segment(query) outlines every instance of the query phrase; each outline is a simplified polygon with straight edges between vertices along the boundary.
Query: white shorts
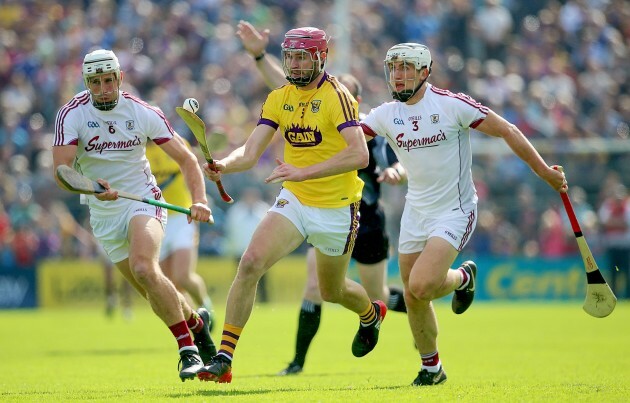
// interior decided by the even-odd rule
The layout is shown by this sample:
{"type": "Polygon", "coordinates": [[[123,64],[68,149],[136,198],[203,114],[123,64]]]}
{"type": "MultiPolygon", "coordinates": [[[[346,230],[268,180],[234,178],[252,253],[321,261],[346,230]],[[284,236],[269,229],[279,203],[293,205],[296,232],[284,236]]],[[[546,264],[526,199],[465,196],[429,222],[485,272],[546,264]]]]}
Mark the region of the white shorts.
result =
{"type": "Polygon", "coordinates": [[[190,225],[186,215],[179,213],[174,213],[169,216],[168,222],[166,226],[165,233],[161,246],[160,255],[160,261],[162,261],[175,251],[181,249],[189,249],[198,246],[198,237],[197,224],[194,220],[190,225]]]}
{"type": "Polygon", "coordinates": [[[113,263],[117,263],[126,259],[129,257],[129,250],[128,229],[130,220],[135,216],[140,215],[146,215],[154,218],[162,223],[162,228],[165,228],[167,223],[167,213],[165,209],[144,203],[131,200],[126,200],[124,207],[111,212],[111,215],[105,216],[98,216],[90,215],[90,223],[94,235],[101,245],[113,263]]]}
{"type": "Polygon", "coordinates": [[[340,208],[321,208],[303,205],[291,192],[283,188],[269,211],[281,214],[291,221],[306,240],[310,244],[329,256],[339,256],[352,252],[359,227],[359,211],[360,201],[340,208]]]}
{"type": "Polygon", "coordinates": [[[399,253],[408,254],[421,252],[424,248],[428,239],[432,237],[439,237],[444,239],[450,243],[459,253],[468,242],[477,222],[477,211],[476,207],[466,214],[460,210],[456,211],[448,211],[443,216],[431,217],[424,215],[406,203],[404,209],[401,219],[401,226],[399,240],[399,253]]]}

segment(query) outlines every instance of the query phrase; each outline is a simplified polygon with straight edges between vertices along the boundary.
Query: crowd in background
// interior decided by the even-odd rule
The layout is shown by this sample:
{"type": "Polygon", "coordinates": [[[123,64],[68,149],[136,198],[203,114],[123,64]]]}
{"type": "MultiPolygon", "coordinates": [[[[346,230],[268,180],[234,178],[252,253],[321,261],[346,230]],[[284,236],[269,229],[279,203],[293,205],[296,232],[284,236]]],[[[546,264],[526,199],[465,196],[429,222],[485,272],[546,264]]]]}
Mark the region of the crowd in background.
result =
{"type": "MultiPolygon", "coordinates": [[[[0,3],[0,267],[32,267],[38,259],[51,256],[90,256],[94,248],[77,233],[77,225],[86,221],[87,207],[79,205],[78,196],[58,190],[52,178],[50,151],[57,109],[83,88],[81,70],[83,55],[97,47],[112,49],[118,55],[126,78],[123,87],[160,107],[180,134],[196,143],[173,109],[190,96],[201,102],[200,114],[211,132],[226,133],[229,143],[223,153],[243,143],[255,124],[268,90],[235,34],[235,25],[242,19],[271,32],[268,54],[279,56],[282,37],[291,27],[316,25],[332,35],[329,71],[334,74],[344,58],[363,86],[362,112],[391,99],[384,81],[383,60],[386,50],[398,42],[420,42],[430,46],[434,62],[430,82],[439,87],[467,93],[516,124],[534,143],[549,162],[564,165],[572,196],[592,248],[603,254],[611,236],[630,254],[630,215],[626,186],[630,186],[630,3],[625,0],[370,0],[345,2],[305,0],[195,0],[183,1],[113,0],[81,1],[5,0],[0,3]],[[335,35],[350,35],[350,54],[335,51],[335,35]],[[343,18],[338,15],[344,8],[350,14],[343,18]]],[[[561,257],[575,252],[575,243],[558,197],[516,157],[497,148],[493,140],[472,131],[474,176],[480,199],[478,228],[466,250],[481,254],[561,257]]],[[[253,172],[224,176],[223,184],[236,199],[254,186],[264,201],[271,204],[278,188],[263,183],[282,147],[273,147],[253,172]]],[[[224,254],[227,209],[211,183],[207,184],[217,225],[202,225],[201,254],[224,254]]],[[[386,188],[385,204],[394,246],[405,188],[386,188]]]]}

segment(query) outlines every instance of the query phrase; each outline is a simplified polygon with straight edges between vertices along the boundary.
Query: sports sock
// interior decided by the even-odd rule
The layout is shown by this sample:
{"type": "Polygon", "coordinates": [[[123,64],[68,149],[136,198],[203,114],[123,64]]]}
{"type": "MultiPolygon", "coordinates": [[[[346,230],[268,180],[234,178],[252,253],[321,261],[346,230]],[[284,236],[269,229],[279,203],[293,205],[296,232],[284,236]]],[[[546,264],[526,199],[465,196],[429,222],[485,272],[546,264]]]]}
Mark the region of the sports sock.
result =
{"type": "Polygon", "coordinates": [[[427,371],[432,373],[436,373],[440,370],[441,364],[439,357],[438,351],[427,354],[421,354],[422,364],[422,369],[426,369],[427,371]]]}
{"type": "Polygon", "coordinates": [[[203,328],[203,320],[199,314],[197,312],[193,311],[190,318],[186,321],[187,324],[190,330],[194,333],[199,333],[203,328]]]}
{"type": "Polygon", "coordinates": [[[192,338],[188,327],[185,320],[175,324],[169,327],[178,344],[178,348],[181,349],[184,347],[194,347],[194,343],[192,338]]]}
{"type": "Polygon", "coordinates": [[[307,300],[303,300],[299,316],[294,362],[303,367],[305,362],[306,355],[310,345],[319,328],[321,317],[321,305],[307,300]]]}
{"type": "Polygon", "coordinates": [[[238,327],[230,325],[226,323],[223,328],[220,349],[217,355],[221,355],[228,359],[231,362],[233,358],[233,354],[243,329],[242,327],[238,327]]]}
{"type": "Polygon", "coordinates": [[[406,306],[404,298],[403,290],[396,287],[389,287],[390,296],[388,300],[387,307],[390,310],[400,312],[407,312],[406,306]]]}
{"type": "Polygon", "coordinates": [[[377,319],[377,315],[376,310],[373,303],[371,302],[370,301],[369,307],[359,315],[360,317],[361,326],[368,326],[374,323],[377,319]]]}
{"type": "Polygon", "coordinates": [[[462,277],[462,281],[460,287],[457,288],[457,290],[461,290],[465,289],[468,284],[469,284],[470,278],[469,274],[461,267],[457,269],[461,276],[462,277]]]}

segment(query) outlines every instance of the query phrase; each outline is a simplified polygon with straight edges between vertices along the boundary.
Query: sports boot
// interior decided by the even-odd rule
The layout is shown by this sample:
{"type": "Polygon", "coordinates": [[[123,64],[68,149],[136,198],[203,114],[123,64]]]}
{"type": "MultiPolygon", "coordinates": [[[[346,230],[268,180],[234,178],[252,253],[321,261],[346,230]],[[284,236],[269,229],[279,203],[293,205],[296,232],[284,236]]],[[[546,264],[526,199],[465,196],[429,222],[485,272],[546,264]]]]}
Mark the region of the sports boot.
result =
{"type": "Polygon", "coordinates": [[[373,323],[367,326],[360,325],[359,329],[356,334],[352,344],[352,352],[355,357],[363,357],[374,349],[378,341],[379,333],[381,324],[384,319],[387,312],[387,308],[384,302],[378,300],[373,302],[372,303],[376,310],[377,319],[373,323]]]}
{"type": "Polygon", "coordinates": [[[180,358],[178,368],[180,370],[179,375],[182,382],[186,381],[184,380],[194,379],[197,373],[204,366],[199,355],[194,347],[185,348],[185,347],[180,350],[180,358]]]}
{"type": "Polygon", "coordinates": [[[207,309],[202,307],[197,310],[197,312],[203,320],[203,329],[198,333],[193,332],[194,342],[199,351],[199,354],[204,364],[208,363],[217,353],[216,347],[211,337],[209,328],[211,324],[210,314],[207,309]]]}
{"type": "Polygon", "coordinates": [[[215,355],[210,361],[210,362],[197,372],[198,378],[203,381],[213,381],[219,383],[231,383],[232,378],[231,367],[231,363],[229,359],[222,355],[215,355]]]}
{"type": "Polygon", "coordinates": [[[429,372],[428,370],[424,369],[421,370],[415,380],[413,381],[412,386],[429,386],[441,384],[447,380],[447,377],[442,367],[440,367],[440,370],[436,373],[429,372]]]}
{"type": "Polygon", "coordinates": [[[475,290],[476,277],[477,267],[475,263],[469,260],[464,262],[461,266],[467,273],[470,279],[468,284],[463,290],[455,290],[452,300],[452,309],[455,314],[461,314],[465,312],[473,302],[475,290]]]}
{"type": "Polygon", "coordinates": [[[303,371],[303,367],[294,361],[288,365],[288,367],[278,373],[279,376],[293,375],[297,375],[303,371]]]}

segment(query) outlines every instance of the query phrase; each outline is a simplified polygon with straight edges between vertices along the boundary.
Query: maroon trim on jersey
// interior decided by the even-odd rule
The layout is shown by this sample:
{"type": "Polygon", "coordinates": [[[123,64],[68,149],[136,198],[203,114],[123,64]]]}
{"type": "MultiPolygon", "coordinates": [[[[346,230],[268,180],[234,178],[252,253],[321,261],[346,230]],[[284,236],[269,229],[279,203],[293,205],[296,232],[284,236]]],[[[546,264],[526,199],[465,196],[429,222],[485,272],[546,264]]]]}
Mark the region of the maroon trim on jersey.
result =
{"type": "Polygon", "coordinates": [[[475,217],[475,214],[474,210],[470,212],[468,224],[459,246],[457,251],[461,251],[468,241],[473,229],[473,225],[475,217]]]}
{"type": "Polygon", "coordinates": [[[345,128],[349,127],[353,127],[360,126],[362,125],[358,122],[359,121],[353,120],[346,122],[337,126],[337,130],[340,132],[345,128]]]}
{"type": "Polygon", "coordinates": [[[372,130],[369,126],[364,123],[360,123],[361,128],[362,127],[364,134],[374,138],[377,136],[377,133],[372,130]]]}
{"type": "Polygon", "coordinates": [[[257,124],[257,125],[261,125],[262,124],[267,125],[271,127],[275,130],[277,130],[279,126],[279,124],[271,120],[264,118],[260,118],[257,124]]]}
{"type": "MultiPolygon", "coordinates": [[[[75,95],[69,102],[60,109],[57,115],[56,122],[56,126],[54,142],[53,146],[64,146],[64,127],[63,123],[66,117],[71,110],[75,109],[81,105],[87,104],[90,98],[88,91],[75,95]]],[[[72,142],[69,144],[76,145],[78,144],[78,139],[76,142],[72,142]]]]}
{"type": "Polygon", "coordinates": [[[477,109],[483,113],[487,115],[489,112],[489,108],[485,106],[478,102],[468,95],[463,93],[459,93],[455,94],[450,91],[438,88],[434,86],[430,86],[431,91],[438,95],[446,96],[458,99],[477,109]]]}
{"type": "Polygon", "coordinates": [[[139,98],[135,96],[123,91],[122,94],[123,97],[139,104],[143,106],[152,111],[156,112],[165,124],[169,132],[174,135],[175,132],[170,123],[165,116],[161,109],[157,107],[151,105],[139,98]]]}
{"type": "Polygon", "coordinates": [[[482,118],[480,119],[479,119],[473,122],[470,126],[470,127],[474,129],[486,119],[482,118]]]}
{"type": "Polygon", "coordinates": [[[164,144],[172,139],[173,138],[154,138],[156,139],[152,139],[155,144],[160,145],[164,144]]]}
{"type": "MultiPolygon", "coordinates": [[[[151,191],[153,195],[155,200],[160,200],[162,197],[162,193],[160,188],[155,186],[151,188],[151,191]]],[[[161,223],[165,212],[163,208],[158,206],[154,206],[156,209],[156,217],[161,223]]]]}

